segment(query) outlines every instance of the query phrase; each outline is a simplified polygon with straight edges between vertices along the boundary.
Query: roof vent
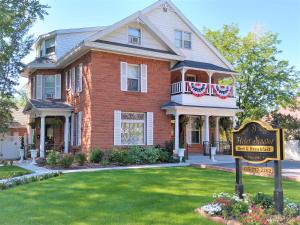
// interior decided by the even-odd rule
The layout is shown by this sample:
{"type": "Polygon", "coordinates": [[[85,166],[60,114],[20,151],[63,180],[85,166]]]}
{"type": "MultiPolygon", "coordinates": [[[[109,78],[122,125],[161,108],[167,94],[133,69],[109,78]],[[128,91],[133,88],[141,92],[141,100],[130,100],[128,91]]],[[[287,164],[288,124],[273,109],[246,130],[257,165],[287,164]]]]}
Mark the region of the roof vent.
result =
{"type": "Polygon", "coordinates": [[[168,12],[168,6],[165,2],[165,4],[163,4],[163,12],[166,12],[164,13],[168,12]]]}

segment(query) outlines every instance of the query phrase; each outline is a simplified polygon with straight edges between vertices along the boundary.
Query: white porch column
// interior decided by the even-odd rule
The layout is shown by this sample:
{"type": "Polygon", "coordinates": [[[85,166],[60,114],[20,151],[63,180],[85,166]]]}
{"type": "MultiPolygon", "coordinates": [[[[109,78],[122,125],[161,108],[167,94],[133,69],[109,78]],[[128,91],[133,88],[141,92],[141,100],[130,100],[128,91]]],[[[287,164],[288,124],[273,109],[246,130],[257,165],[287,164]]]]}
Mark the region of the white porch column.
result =
{"type": "Polygon", "coordinates": [[[177,113],[175,113],[175,150],[177,154],[179,151],[179,138],[180,140],[179,135],[179,114],[177,113]]]}
{"type": "Polygon", "coordinates": [[[184,69],[181,69],[181,88],[182,86],[181,92],[184,93],[186,92],[185,77],[185,75],[186,69],[182,68],[184,69]]]}
{"type": "Polygon", "coordinates": [[[30,146],[33,142],[33,130],[30,125],[29,127],[28,125],[28,143],[30,146]]]}
{"type": "Polygon", "coordinates": [[[69,115],[65,115],[64,131],[64,153],[68,153],[69,151],[69,129],[70,125],[69,120],[69,115]]]}
{"type": "Polygon", "coordinates": [[[233,125],[234,130],[235,129],[237,121],[237,117],[236,116],[232,116],[234,117],[231,117],[233,125]]]}
{"type": "Polygon", "coordinates": [[[207,115],[203,116],[205,117],[204,124],[205,122],[205,137],[204,141],[208,142],[209,144],[209,116],[207,115]]]}
{"type": "Polygon", "coordinates": [[[212,72],[208,72],[209,80],[209,95],[212,95],[212,91],[211,80],[213,73],[212,72]]]}
{"type": "Polygon", "coordinates": [[[220,118],[216,116],[215,119],[215,133],[214,131],[215,135],[215,141],[217,149],[218,151],[219,149],[219,143],[218,143],[220,139],[219,136],[219,120],[220,118]]]}
{"type": "Polygon", "coordinates": [[[41,158],[45,158],[45,117],[43,114],[41,117],[40,137],[40,156],[41,158]]]}

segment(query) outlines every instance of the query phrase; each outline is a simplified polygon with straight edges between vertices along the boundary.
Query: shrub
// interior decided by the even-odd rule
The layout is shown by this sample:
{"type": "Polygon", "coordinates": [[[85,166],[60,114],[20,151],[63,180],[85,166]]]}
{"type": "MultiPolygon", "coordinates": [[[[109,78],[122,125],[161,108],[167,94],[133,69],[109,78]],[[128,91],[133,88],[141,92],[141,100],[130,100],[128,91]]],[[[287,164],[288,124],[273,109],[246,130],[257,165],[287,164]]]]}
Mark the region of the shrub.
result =
{"type": "Polygon", "coordinates": [[[142,147],[137,146],[133,146],[128,148],[128,163],[131,164],[141,164],[143,163],[143,159],[144,149],[140,148],[142,147]]]}
{"type": "Polygon", "coordinates": [[[251,200],[254,205],[258,205],[261,206],[266,209],[273,207],[273,201],[272,197],[260,192],[257,193],[257,194],[253,196],[251,200]]]}
{"type": "Polygon", "coordinates": [[[44,158],[38,158],[37,160],[36,158],[36,163],[40,166],[45,166],[47,164],[47,160],[44,158]]]}
{"type": "Polygon", "coordinates": [[[62,167],[65,168],[69,168],[72,164],[74,160],[74,156],[71,154],[61,154],[59,158],[58,164],[62,167]]]}
{"type": "Polygon", "coordinates": [[[158,162],[160,155],[159,151],[160,151],[159,149],[152,147],[146,147],[144,151],[144,153],[142,157],[143,157],[143,161],[144,163],[148,163],[153,164],[158,162]]]}
{"type": "Polygon", "coordinates": [[[110,161],[119,165],[127,165],[129,162],[128,155],[128,151],[123,149],[114,149],[111,154],[110,159],[110,161]]]}
{"type": "Polygon", "coordinates": [[[89,161],[93,163],[100,163],[100,161],[101,161],[104,154],[100,149],[96,148],[92,149],[91,149],[89,153],[89,161]]]}
{"type": "Polygon", "coordinates": [[[159,149],[159,161],[162,162],[170,162],[171,160],[171,155],[166,151],[162,149],[159,149]]]}
{"type": "Polygon", "coordinates": [[[57,165],[59,160],[60,155],[59,152],[58,152],[51,150],[48,154],[46,158],[46,161],[48,165],[53,166],[57,165]]]}
{"type": "Polygon", "coordinates": [[[100,165],[103,166],[107,166],[111,163],[106,159],[102,159],[104,160],[101,160],[100,165]]]}
{"type": "Polygon", "coordinates": [[[77,162],[79,166],[83,166],[85,161],[86,161],[86,157],[84,153],[82,152],[76,152],[74,158],[76,162],[77,162]]]}
{"type": "Polygon", "coordinates": [[[171,157],[173,155],[174,145],[174,141],[172,140],[168,141],[165,142],[164,150],[168,152],[171,157]]]}

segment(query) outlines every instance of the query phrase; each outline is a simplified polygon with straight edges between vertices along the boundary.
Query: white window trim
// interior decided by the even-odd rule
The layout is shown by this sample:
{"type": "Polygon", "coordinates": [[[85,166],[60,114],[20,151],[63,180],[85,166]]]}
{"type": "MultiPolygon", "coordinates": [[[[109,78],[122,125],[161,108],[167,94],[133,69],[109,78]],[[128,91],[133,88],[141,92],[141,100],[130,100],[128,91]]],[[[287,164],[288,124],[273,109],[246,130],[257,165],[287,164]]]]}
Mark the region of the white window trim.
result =
{"type": "Polygon", "coordinates": [[[56,41],[56,37],[54,36],[55,37],[50,37],[43,40],[44,44],[43,45],[43,54],[44,52],[43,56],[51,56],[56,54],[56,45],[57,45],[56,41]],[[46,44],[45,44],[47,39],[48,41],[50,39],[54,39],[54,45],[55,49],[54,52],[53,52],[46,54],[46,44]]]}
{"type": "Polygon", "coordinates": [[[143,46],[143,35],[142,28],[140,27],[128,26],[127,29],[127,43],[134,46],[143,46]],[[140,44],[136,44],[129,42],[129,29],[139,29],[140,31],[140,44]]]}
{"type": "Polygon", "coordinates": [[[193,82],[197,82],[196,81],[197,76],[194,74],[186,74],[186,80],[188,76],[189,77],[193,77],[195,81],[193,82]]]}
{"type": "Polygon", "coordinates": [[[42,92],[42,99],[55,99],[56,90],[56,86],[55,75],[43,75],[42,82],[42,87],[43,85],[42,92]],[[48,77],[53,77],[54,79],[54,93],[52,98],[47,98],[46,95],[46,78],[48,77]]]}
{"type": "Polygon", "coordinates": [[[127,90],[128,92],[132,92],[137,93],[141,92],[141,64],[127,64],[127,90]],[[128,70],[129,72],[128,68],[129,66],[133,66],[138,68],[139,72],[138,83],[138,89],[137,91],[129,90],[128,89],[128,79],[137,79],[135,78],[130,78],[128,75],[129,75],[128,70]]]}
{"type": "MultiPolygon", "coordinates": [[[[181,32],[182,36],[181,45],[182,46],[177,48],[179,48],[188,50],[192,50],[192,41],[193,43],[192,38],[193,37],[192,32],[182,30],[176,29],[174,31],[174,41],[176,41],[176,35],[175,37],[176,32],[181,32]],[[184,45],[184,39],[185,41],[184,37],[184,33],[189,33],[191,36],[191,41],[190,39],[191,44],[191,48],[185,48],[184,45]]],[[[176,46],[176,43],[175,44],[176,46]]]]}
{"type": "Polygon", "coordinates": [[[146,128],[147,123],[146,122],[147,114],[143,112],[133,112],[121,111],[121,119],[120,121],[121,125],[120,134],[121,138],[120,142],[121,140],[121,145],[124,146],[145,146],[147,141],[146,142],[147,136],[147,126],[146,128]],[[128,122],[126,123],[139,123],[143,122],[144,126],[144,143],[142,144],[126,144],[122,143],[122,125],[123,121],[124,123],[128,122]],[[122,113],[127,113],[140,114],[144,114],[144,120],[129,120],[125,119],[123,120],[122,117],[122,113]]]}

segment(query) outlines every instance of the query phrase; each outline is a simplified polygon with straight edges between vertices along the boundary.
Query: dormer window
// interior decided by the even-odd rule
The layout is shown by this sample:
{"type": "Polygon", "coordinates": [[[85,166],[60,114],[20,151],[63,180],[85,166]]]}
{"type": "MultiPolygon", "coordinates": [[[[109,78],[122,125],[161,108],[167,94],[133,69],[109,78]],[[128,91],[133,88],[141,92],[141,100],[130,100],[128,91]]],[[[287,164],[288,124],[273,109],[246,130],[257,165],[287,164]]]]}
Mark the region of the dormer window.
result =
{"type": "Polygon", "coordinates": [[[128,31],[128,41],[130,44],[141,45],[141,30],[137,28],[129,28],[128,31]]]}
{"type": "Polygon", "coordinates": [[[53,38],[45,40],[45,51],[46,55],[53,53],[55,53],[55,38],[53,38]]]}

